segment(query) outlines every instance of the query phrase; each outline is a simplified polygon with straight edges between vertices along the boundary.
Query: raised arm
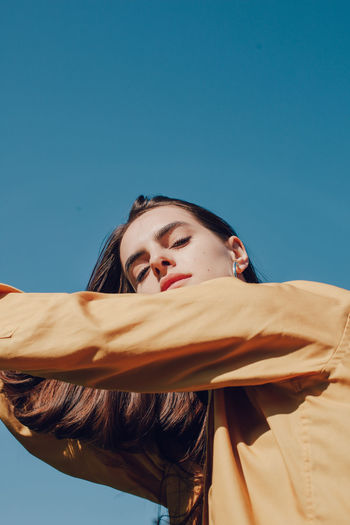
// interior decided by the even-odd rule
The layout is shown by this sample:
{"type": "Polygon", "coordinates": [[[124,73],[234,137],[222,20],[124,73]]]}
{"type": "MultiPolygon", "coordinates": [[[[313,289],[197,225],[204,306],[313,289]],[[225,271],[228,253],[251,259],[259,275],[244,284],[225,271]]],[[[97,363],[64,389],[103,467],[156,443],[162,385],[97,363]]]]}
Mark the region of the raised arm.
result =
{"type": "Polygon", "coordinates": [[[152,295],[130,294],[101,294],[90,292],[82,292],[71,294],[44,294],[4,293],[0,300],[0,368],[18,370],[42,377],[55,378],[81,385],[129,391],[150,392],[198,390],[238,385],[258,384],[321,371],[334,354],[341,340],[350,311],[350,292],[334,287],[315,283],[295,282],[280,284],[247,284],[233,278],[220,278],[194,286],[152,295]]]}

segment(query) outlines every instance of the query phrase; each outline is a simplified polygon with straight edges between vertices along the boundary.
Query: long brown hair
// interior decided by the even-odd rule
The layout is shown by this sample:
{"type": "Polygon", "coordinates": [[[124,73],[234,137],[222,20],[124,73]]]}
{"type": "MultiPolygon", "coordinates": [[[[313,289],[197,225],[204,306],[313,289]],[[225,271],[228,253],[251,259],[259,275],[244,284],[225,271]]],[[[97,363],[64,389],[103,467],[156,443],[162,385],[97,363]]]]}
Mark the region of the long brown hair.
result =
{"type": "MultiPolygon", "coordinates": [[[[153,394],[100,390],[74,385],[56,380],[44,379],[14,372],[8,371],[0,373],[4,383],[4,391],[14,406],[15,415],[20,422],[37,432],[52,433],[58,438],[72,438],[83,440],[97,447],[113,451],[125,450],[138,452],[146,449],[151,443],[157,447],[160,455],[168,461],[183,467],[184,476],[195,474],[188,472],[186,465],[197,465],[200,471],[204,464],[205,454],[205,426],[207,410],[207,392],[195,392],[153,394]]],[[[186,201],[160,196],[149,198],[140,195],[133,204],[126,223],[116,228],[107,240],[96,263],[86,290],[108,293],[135,293],[124,274],[119,253],[121,240],[129,224],[148,210],[165,205],[175,205],[188,211],[203,225],[224,240],[236,233],[227,222],[204,208],[186,201]]],[[[202,497],[199,497],[191,511],[184,518],[183,523],[199,523],[202,497]]],[[[250,262],[243,274],[247,282],[260,282],[253,266],[250,262]]],[[[159,500],[163,501],[163,495],[159,494],[159,500]]]]}

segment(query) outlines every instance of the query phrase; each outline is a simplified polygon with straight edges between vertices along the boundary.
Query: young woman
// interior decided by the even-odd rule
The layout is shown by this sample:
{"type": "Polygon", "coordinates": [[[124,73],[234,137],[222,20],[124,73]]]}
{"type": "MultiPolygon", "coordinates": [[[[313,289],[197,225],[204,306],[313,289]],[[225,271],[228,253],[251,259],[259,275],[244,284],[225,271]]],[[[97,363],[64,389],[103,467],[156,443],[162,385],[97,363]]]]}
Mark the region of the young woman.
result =
{"type": "Polygon", "coordinates": [[[3,284],[0,305],[0,369],[22,371],[3,373],[2,420],[28,450],[67,474],[105,484],[167,505],[172,524],[264,524],[349,523],[350,457],[347,451],[350,437],[350,292],[332,286],[307,282],[260,284],[241,240],[223,220],[192,203],[161,197],[148,200],[141,197],[134,204],[127,223],[114,230],[95,267],[87,291],[74,294],[21,294],[3,284]]]}

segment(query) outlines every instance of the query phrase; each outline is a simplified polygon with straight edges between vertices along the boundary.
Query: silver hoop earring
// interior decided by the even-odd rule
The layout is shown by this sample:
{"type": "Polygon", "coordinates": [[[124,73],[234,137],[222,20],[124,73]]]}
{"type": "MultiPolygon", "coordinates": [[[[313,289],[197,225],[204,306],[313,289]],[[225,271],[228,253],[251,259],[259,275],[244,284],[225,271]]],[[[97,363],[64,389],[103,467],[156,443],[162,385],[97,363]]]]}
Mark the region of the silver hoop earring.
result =
{"type": "Polygon", "coordinates": [[[237,277],[237,265],[236,261],[234,261],[233,266],[233,271],[234,277],[237,277]]]}

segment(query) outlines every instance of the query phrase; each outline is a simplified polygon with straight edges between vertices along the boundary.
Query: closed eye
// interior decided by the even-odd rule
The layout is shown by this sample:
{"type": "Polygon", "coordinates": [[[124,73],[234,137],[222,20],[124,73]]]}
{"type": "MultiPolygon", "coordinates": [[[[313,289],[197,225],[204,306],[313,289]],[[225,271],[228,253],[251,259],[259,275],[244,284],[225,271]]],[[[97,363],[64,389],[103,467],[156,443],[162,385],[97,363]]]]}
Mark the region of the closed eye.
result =
{"type": "MultiPolygon", "coordinates": [[[[178,248],[185,245],[186,244],[190,241],[191,237],[192,236],[186,236],[188,237],[181,238],[174,242],[170,247],[171,248],[178,248]]],[[[136,283],[138,284],[143,280],[147,273],[150,267],[146,266],[137,276],[136,279],[136,283]]]]}
{"type": "Polygon", "coordinates": [[[182,238],[180,239],[175,242],[171,245],[171,248],[174,248],[182,246],[186,244],[191,238],[191,236],[186,236],[188,237],[182,238]]]}
{"type": "Polygon", "coordinates": [[[143,279],[149,269],[149,266],[147,266],[137,275],[136,279],[136,283],[140,283],[143,279]]]}

